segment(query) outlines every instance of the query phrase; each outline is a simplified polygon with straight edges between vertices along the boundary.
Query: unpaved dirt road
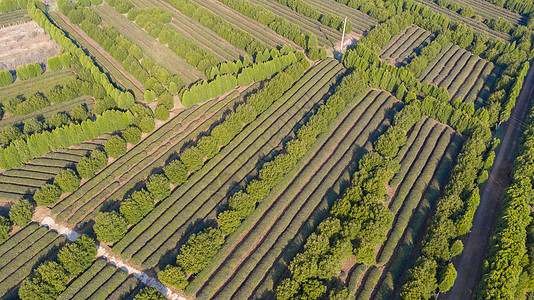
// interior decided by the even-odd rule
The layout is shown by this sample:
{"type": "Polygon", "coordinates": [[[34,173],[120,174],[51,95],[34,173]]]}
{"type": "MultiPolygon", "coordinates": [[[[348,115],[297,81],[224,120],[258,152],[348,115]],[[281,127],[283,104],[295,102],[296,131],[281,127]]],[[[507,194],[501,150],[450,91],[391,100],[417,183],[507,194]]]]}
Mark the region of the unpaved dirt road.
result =
{"type": "Polygon", "coordinates": [[[481,278],[483,263],[491,235],[493,234],[495,222],[500,208],[500,198],[504,190],[510,182],[509,177],[518,146],[518,140],[522,132],[522,125],[528,113],[529,104],[534,92],[534,68],[531,61],[531,67],[511,115],[510,120],[503,124],[499,130],[505,130],[505,135],[501,143],[501,148],[497,154],[487,182],[482,192],[480,204],[475,214],[471,233],[466,236],[463,241],[465,247],[463,253],[455,262],[458,275],[454,285],[449,292],[439,297],[440,300],[447,299],[451,300],[464,299],[472,299],[477,285],[481,278]]]}

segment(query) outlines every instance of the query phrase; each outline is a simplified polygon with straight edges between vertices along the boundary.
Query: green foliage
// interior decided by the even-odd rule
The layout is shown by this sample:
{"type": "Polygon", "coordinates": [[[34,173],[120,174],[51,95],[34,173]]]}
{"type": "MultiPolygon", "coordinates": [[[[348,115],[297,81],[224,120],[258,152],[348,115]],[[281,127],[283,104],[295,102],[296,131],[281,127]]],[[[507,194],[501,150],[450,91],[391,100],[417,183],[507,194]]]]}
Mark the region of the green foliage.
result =
{"type": "Polygon", "coordinates": [[[405,144],[407,139],[406,135],[401,128],[394,126],[388,129],[384,134],[380,136],[374,144],[375,150],[383,156],[392,158],[396,156],[400,148],[405,144]]]}
{"type": "Polygon", "coordinates": [[[133,145],[138,144],[141,139],[142,132],[141,131],[137,126],[130,126],[122,132],[122,136],[125,141],[130,144],[133,145]]]}
{"type": "Polygon", "coordinates": [[[3,70],[5,71],[0,71],[0,87],[13,83],[14,79],[13,76],[10,71],[7,71],[3,70]]]}
{"type": "Polygon", "coordinates": [[[441,293],[445,293],[451,289],[457,276],[457,272],[452,263],[449,263],[447,267],[442,276],[442,280],[439,284],[439,289],[441,293]]]}
{"type": "MultiPolygon", "coordinates": [[[[15,203],[11,206],[9,213],[9,218],[12,223],[16,225],[21,227],[25,226],[30,222],[33,215],[33,207],[30,203],[28,199],[20,199],[15,203]]],[[[2,240],[1,236],[0,240],[2,240]]]]}
{"type": "Polygon", "coordinates": [[[165,175],[173,185],[180,185],[184,182],[186,181],[188,174],[188,170],[184,163],[183,164],[181,160],[177,159],[176,159],[172,161],[165,167],[165,175]]]}
{"type": "Polygon", "coordinates": [[[80,160],[76,166],[77,173],[79,174],[81,178],[90,178],[94,176],[94,174],[107,165],[108,160],[105,152],[98,150],[94,150],[89,157],[85,157],[80,160]]]}
{"type": "Polygon", "coordinates": [[[53,262],[46,262],[42,264],[37,268],[32,277],[25,279],[20,288],[18,294],[20,298],[24,300],[45,299],[57,299],[61,292],[65,290],[68,279],[68,275],[65,269],[59,263],[51,261],[53,262]]]}
{"type": "Polygon", "coordinates": [[[400,295],[404,300],[419,299],[430,299],[430,297],[434,295],[434,291],[438,288],[436,277],[436,273],[437,265],[435,261],[422,258],[416,263],[416,267],[408,271],[407,278],[407,282],[402,288],[400,295]]]}
{"type": "Polygon", "coordinates": [[[144,95],[144,101],[145,101],[149,103],[154,101],[156,97],[156,93],[154,91],[150,90],[146,90],[145,94],[144,95]]]}
{"type": "Polygon", "coordinates": [[[167,107],[158,104],[158,105],[155,110],[155,117],[157,120],[164,121],[168,119],[170,115],[169,109],[167,107]]]}
{"type": "Polygon", "coordinates": [[[143,189],[139,191],[134,191],[130,197],[123,201],[121,203],[119,210],[121,215],[127,220],[128,224],[136,224],[151,211],[154,209],[154,195],[143,189]]]}
{"type": "Polygon", "coordinates": [[[147,189],[153,196],[156,201],[159,201],[164,199],[170,195],[170,183],[166,176],[162,174],[155,174],[151,176],[150,176],[146,185],[147,189]]]}
{"type": "Polygon", "coordinates": [[[2,243],[6,240],[7,240],[9,236],[9,232],[11,231],[11,223],[9,219],[3,216],[0,216],[0,243],[2,243]]]}
{"type": "Polygon", "coordinates": [[[113,243],[118,241],[124,236],[127,231],[127,221],[120,215],[116,212],[105,212],[98,215],[95,220],[95,225],[92,227],[97,236],[98,240],[107,243],[113,243]]]}
{"type": "Polygon", "coordinates": [[[126,152],[126,142],[123,138],[118,135],[114,135],[110,137],[109,137],[105,144],[104,148],[107,155],[113,158],[117,158],[125,154],[126,152]]]}
{"type": "Polygon", "coordinates": [[[208,228],[198,233],[193,235],[180,247],[180,251],[177,257],[177,266],[181,267],[185,272],[195,274],[202,270],[206,264],[210,261],[212,257],[216,255],[224,242],[224,238],[220,229],[208,228]]]}
{"type": "Polygon", "coordinates": [[[182,269],[178,267],[168,265],[164,270],[158,273],[158,278],[164,285],[173,287],[178,290],[182,290],[186,287],[188,283],[186,275],[182,269]]]}
{"type": "Polygon", "coordinates": [[[59,252],[57,258],[58,262],[62,265],[67,272],[70,277],[74,277],[78,275],[87,269],[91,265],[97,254],[97,249],[96,249],[94,240],[89,237],[85,235],[81,235],[83,236],[78,237],[75,242],[65,245],[59,252]]]}
{"type": "Polygon", "coordinates": [[[64,193],[71,193],[75,191],[79,186],[80,182],[80,179],[75,172],[71,169],[62,169],[57,175],[54,179],[54,184],[60,187],[61,191],[64,193]]]}
{"type": "Polygon", "coordinates": [[[144,287],[139,293],[135,295],[134,300],[166,300],[166,297],[157,290],[156,288],[152,287],[144,287]]]}
{"type": "Polygon", "coordinates": [[[44,184],[40,189],[36,191],[33,197],[34,201],[36,201],[37,204],[41,206],[51,206],[51,205],[56,203],[59,198],[61,194],[61,188],[58,186],[54,184],[44,184]]]}
{"type": "Polygon", "coordinates": [[[200,150],[198,147],[193,146],[186,149],[181,153],[180,158],[183,163],[190,172],[195,172],[199,170],[203,166],[204,162],[204,155],[200,150]]]}
{"type": "Polygon", "coordinates": [[[238,212],[235,210],[226,210],[222,212],[217,216],[217,221],[219,225],[219,227],[224,235],[228,235],[232,233],[238,228],[241,223],[241,219],[238,212]]]}
{"type": "Polygon", "coordinates": [[[26,80],[40,75],[44,72],[40,64],[36,63],[32,63],[25,66],[19,66],[16,71],[17,77],[17,78],[21,80],[26,80]]]}
{"type": "Polygon", "coordinates": [[[201,138],[197,144],[197,146],[200,152],[208,159],[210,159],[214,157],[220,151],[219,144],[218,146],[216,139],[211,136],[205,136],[201,138]]]}

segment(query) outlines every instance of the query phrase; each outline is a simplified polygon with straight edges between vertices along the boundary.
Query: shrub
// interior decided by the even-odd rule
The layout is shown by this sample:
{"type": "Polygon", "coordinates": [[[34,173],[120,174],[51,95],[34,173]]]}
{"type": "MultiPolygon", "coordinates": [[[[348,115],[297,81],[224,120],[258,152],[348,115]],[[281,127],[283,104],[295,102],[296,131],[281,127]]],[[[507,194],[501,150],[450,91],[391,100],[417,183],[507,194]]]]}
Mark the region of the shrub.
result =
{"type": "Polygon", "coordinates": [[[86,270],[90,266],[97,255],[97,251],[94,240],[85,235],[81,235],[83,236],[78,237],[75,242],[65,245],[59,252],[57,256],[58,260],[68,273],[70,277],[74,277],[86,270]]]}
{"type": "Polygon", "coordinates": [[[0,243],[3,243],[9,237],[9,233],[11,230],[11,224],[8,218],[1,216],[0,217],[0,243]]]}
{"type": "Polygon", "coordinates": [[[137,125],[141,130],[144,133],[148,133],[152,132],[155,128],[154,117],[152,116],[143,116],[137,125]]]}
{"type": "Polygon", "coordinates": [[[125,219],[116,212],[106,212],[99,214],[95,220],[95,224],[93,228],[97,236],[98,240],[107,243],[113,243],[118,241],[126,234],[127,230],[127,223],[125,219]]]}
{"type": "Polygon", "coordinates": [[[77,122],[77,123],[81,123],[82,121],[86,120],[91,117],[91,114],[85,104],[78,106],[72,110],[70,112],[71,119],[77,122]]]}
{"type": "Polygon", "coordinates": [[[146,90],[145,94],[144,95],[144,101],[148,102],[149,103],[155,100],[156,96],[156,93],[154,91],[150,90],[146,90]]]}
{"type": "Polygon", "coordinates": [[[132,195],[121,203],[120,208],[120,212],[123,217],[127,220],[129,224],[134,224],[138,223],[141,219],[154,209],[154,195],[143,189],[139,191],[135,191],[132,195]]]}
{"type": "Polygon", "coordinates": [[[152,287],[144,287],[134,298],[134,300],[166,300],[166,297],[157,290],[156,288],[152,287]]]}
{"type": "Polygon", "coordinates": [[[42,74],[43,70],[39,63],[32,63],[25,66],[20,66],[18,67],[16,72],[17,76],[20,80],[26,80],[37,76],[42,74]]]}
{"type": "Polygon", "coordinates": [[[150,177],[146,185],[146,186],[148,190],[153,196],[156,201],[162,200],[169,196],[170,194],[170,185],[169,181],[165,175],[161,174],[155,174],[151,176],[150,177]]]}
{"type": "Polygon", "coordinates": [[[10,71],[0,71],[0,87],[13,83],[13,77],[10,71]]]}
{"type": "Polygon", "coordinates": [[[89,178],[93,177],[95,173],[107,165],[107,157],[105,152],[98,150],[94,150],[89,157],[85,157],[80,160],[76,166],[76,169],[79,175],[83,178],[89,178]]]}
{"type": "Polygon", "coordinates": [[[130,144],[134,145],[138,143],[141,139],[142,131],[136,126],[131,125],[122,132],[122,136],[125,141],[130,144]]]}
{"type": "Polygon", "coordinates": [[[181,268],[169,265],[164,269],[164,270],[158,273],[158,279],[165,285],[173,287],[178,290],[183,290],[187,286],[188,282],[187,277],[185,273],[181,268]]]}
{"type": "MultiPolygon", "coordinates": [[[[33,213],[33,208],[28,199],[21,199],[16,202],[11,208],[9,212],[9,217],[12,223],[21,227],[27,225],[31,220],[33,213]]],[[[1,236],[0,239],[1,241],[1,236]]]]}
{"type": "Polygon", "coordinates": [[[54,179],[54,184],[58,186],[59,186],[63,193],[71,193],[75,191],[79,186],[80,182],[80,179],[75,172],[71,169],[65,169],[60,171],[54,179]]]}
{"type": "Polygon", "coordinates": [[[165,167],[165,174],[166,176],[172,184],[176,185],[180,185],[187,180],[188,170],[184,163],[178,159],[176,159],[172,161],[165,167]]]}
{"type": "Polygon", "coordinates": [[[36,191],[33,197],[33,198],[37,203],[38,205],[43,206],[49,206],[55,203],[59,198],[61,194],[61,190],[60,187],[54,184],[44,184],[40,189],[36,191]]]}
{"type": "Polygon", "coordinates": [[[234,210],[227,210],[220,213],[217,218],[217,222],[219,225],[219,227],[223,233],[223,234],[228,235],[232,233],[238,228],[241,223],[241,219],[238,212],[234,210]]]}
{"type": "Polygon", "coordinates": [[[113,158],[117,158],[125,154],[126,152],[126,141],[121,137],[117,135],[114,135],[109,138],[108,139],[105,144],[105,151],[107,155],[113,157],[113,158]]]}

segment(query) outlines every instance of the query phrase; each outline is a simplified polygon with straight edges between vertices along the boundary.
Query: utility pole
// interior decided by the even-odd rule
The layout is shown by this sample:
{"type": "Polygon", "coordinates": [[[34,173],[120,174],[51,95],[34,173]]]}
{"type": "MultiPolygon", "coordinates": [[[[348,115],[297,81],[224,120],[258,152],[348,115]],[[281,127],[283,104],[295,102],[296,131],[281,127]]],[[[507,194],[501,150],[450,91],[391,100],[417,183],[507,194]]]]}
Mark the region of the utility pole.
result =
{"type": "Polygon", "coordinates": [[[345,30],[347,19],[347,18],[346,16],[344,22],[343,31],[342,38],[340,48],[340,54],[342,54],[344,41],[345,30]]]}

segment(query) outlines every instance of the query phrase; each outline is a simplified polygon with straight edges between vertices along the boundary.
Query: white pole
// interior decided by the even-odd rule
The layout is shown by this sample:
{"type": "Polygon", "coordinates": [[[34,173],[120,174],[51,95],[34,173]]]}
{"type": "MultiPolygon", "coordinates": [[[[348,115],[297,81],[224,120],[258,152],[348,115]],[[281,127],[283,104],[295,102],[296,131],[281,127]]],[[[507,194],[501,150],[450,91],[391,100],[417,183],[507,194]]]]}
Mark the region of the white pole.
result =
{"type": "Polygon", "coordinates": [[[347,18],[346,16],[344,22],[343,31],[342,38],[340,48],[340,52],[341,54],[343,50],[344,38],[345,30],[347,18]]]}

